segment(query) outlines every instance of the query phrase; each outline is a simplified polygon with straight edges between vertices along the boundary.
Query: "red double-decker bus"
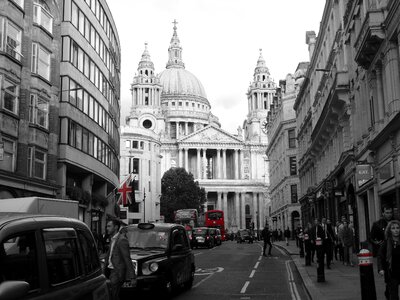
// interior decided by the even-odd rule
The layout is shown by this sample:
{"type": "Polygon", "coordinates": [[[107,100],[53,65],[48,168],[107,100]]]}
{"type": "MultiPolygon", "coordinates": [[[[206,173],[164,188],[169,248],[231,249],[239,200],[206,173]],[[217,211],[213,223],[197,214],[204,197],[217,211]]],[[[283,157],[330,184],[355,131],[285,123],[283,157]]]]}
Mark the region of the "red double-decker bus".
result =
{"type": "Polygon", "coordinates": [[[227,240],[226,239],[225,235],[224,218],[224,212],[221,210],[209,210],[204,213],[204,226],[208,227],[212,227],[220,229],[222,238],[223,241],[227,240]]]}

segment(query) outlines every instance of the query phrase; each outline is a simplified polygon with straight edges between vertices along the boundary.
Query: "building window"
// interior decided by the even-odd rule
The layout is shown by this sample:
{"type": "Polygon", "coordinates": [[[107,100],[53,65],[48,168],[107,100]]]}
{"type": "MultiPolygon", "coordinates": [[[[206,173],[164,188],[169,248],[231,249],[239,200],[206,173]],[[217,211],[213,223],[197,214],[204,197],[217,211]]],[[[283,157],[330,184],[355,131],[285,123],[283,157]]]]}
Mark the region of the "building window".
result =
{"type": "Polygon", "coordinates": [[[297,175],[297,164],[296,157],[289,157],[289,161],[290,173],[291,177],[293,175],[297,175]]]}
{"type": "Polygon", "coordinates": [[[22,33],[20,29],[14,24],[8,20],[0,18],[0,49],[6,52],[7,54],[20,61],[22,57],[21,50],[21,39],[22,33]]]}
{"type": "Polygon", "coordinates": [[[139,174],[139,159],[137,158],[133,158],[132,161],[132,170],[131,168],[130,173],[137,174],[139,174]]]}
{"type": "Polygon", "coordinates": [[[45,179],[46,177],[47,156],[45,152],[39,150],[34,147],[29,147],[28,150],[28,172],[29,176],[41,179],[45,179]]]}
{"type": "Polygon", "coordinates": [[[41,99],[41,98],[34,94],[30,94],[29,115],[29,119],[30,123],[32,123],[47,129],[48,127],[48,123],[49,103],[45,100],[41,99]]]}
{"type": "MultiPolygon", "coordinates": [[[[19,86],[16,84],[6,79],[4,79],[4,91],[2,104],[2,108],[6,110],[15,114],[19,113],[18,112],[19,92],[19,86]]],[[[0,78],[0,85],[1,83],[1,76],[0,78]]]]}
{"type": "Polygon", "coordinates": [[[138,149],[138,141],[132,141],[132,148],[137,149],[138,149]]]}
{"type": "Polygon", "coordinates": [[[289,130],[288,131],[288,136],[289,148],[296,148],[296,140],[295,129],[291,129],[289,130]]]}
{"type": "Polygon", "coordinates": [[[297,189],[297,185],[295,184],[290,186],[291,192],[291,202],[293,203],[297,203],[298,199],[297,189]]]}
{"type": "Polygon", "coordinates": [[[125,143],[125,147],[127,148],[131,148],[131,141],[130,140],[126,140],[125,143]]]}
{"type": "Polygon", "coordinates": [[[3,170],[14,172],[15,170],[16,152],[17,154],[16,142],[13,140],[3,137],[1,141],[4,143],[4,159],[0,161],[0,169],[3,170]]]}
{"type": "Polygon", "coordinates": [[[32,73],[38,74],[39,75],[47,80],[50,80],[50,53],[46,50],[40,45],[36,43],[32,43],[32,64],[31,69],[32,73]]]}
{"type": "Polygon", "coordinates": [[[45,1],[41,0],[34,0],[34,9],[33,22],[41,26],[46,30],[51,33],[52,33],[53,20],[53,16],[50,13],[50,11],[45,1]]]}

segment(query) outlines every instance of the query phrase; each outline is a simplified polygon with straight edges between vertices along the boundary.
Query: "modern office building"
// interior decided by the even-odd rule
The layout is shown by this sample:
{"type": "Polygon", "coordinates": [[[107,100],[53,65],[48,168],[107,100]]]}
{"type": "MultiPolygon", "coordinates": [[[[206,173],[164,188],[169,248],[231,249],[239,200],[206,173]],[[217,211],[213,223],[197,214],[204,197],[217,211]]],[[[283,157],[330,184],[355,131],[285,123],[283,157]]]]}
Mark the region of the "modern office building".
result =
{"type": "Polygon", "coordinates": [[[34,0],[8,0],[0,2],[0,83],[1,87],[0,108],[0,137],[4,155],[0,161],[0,198],[35,196],[78,200],[81,204],[80,218],[98,230],[102,227],[101,222],[107,212],[113,213],[113,205],[106,197],[119,183],[119,141],[120,47],[117,31],[106,0],[60,0],[56,1],[34,0]]]}

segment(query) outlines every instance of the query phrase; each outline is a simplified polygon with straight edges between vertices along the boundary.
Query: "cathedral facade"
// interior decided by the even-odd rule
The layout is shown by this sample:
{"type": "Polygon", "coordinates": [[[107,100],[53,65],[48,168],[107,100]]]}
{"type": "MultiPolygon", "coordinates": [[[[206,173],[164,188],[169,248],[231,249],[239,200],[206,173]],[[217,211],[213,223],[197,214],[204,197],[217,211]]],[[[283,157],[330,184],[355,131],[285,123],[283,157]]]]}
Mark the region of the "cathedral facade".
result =
{"type": "Polygon", "coordinates": [[[211,106],[202,83],[190,72],[186,70],[182,57],[182,50],[175,23],[171,40],[168,50],[169,58],[165,70],[157,75],[146,45],[131,87],[132,101],[130,114],[126,119],[126,126],[121,127],[121,180],[133,173],[139,184],[134,196],[138,205],[136,210],[127,213],[128,223],[135,223],[141,221],[163,221],[160,213],[161,179],[164,173],[171,168],[182,167],[193,174],[195,180],[205,189],[207,198],[206,209],[222,209],[225,214],[225,227],[230,231],[246,228],[263,228],[266,220],[266,204],[269,198],[268,188],[269,184],[268,163],[265,153],[268,142],[266,131],[266,118],[276,90],[276,86],[272,79],[261,53],[255,69],[253,81],[250,85],[247,93],[248,107],[248,116],[235,134],[229,133],[222,129],[218,118],[211,113],[211,106]]]}

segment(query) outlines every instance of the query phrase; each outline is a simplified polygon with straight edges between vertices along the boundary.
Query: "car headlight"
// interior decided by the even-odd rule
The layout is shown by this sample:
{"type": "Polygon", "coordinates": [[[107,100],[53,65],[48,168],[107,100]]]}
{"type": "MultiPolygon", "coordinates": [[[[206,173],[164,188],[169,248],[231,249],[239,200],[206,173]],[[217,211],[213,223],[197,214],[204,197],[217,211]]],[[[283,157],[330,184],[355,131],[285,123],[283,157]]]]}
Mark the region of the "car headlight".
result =
{"type": "Polygon", "coordinates": [[[135,272],[135,275],[139,274],[138,273],[138,265],[136,260],[132,260],[133,267],[135,272]]]}
{"type": "Polygon", "coordinates": [[[149,275],[157,271],[159,267],[159,264],[156,262],[145,262],[142,267],[142,271],[143,275],[149,275]]]}

